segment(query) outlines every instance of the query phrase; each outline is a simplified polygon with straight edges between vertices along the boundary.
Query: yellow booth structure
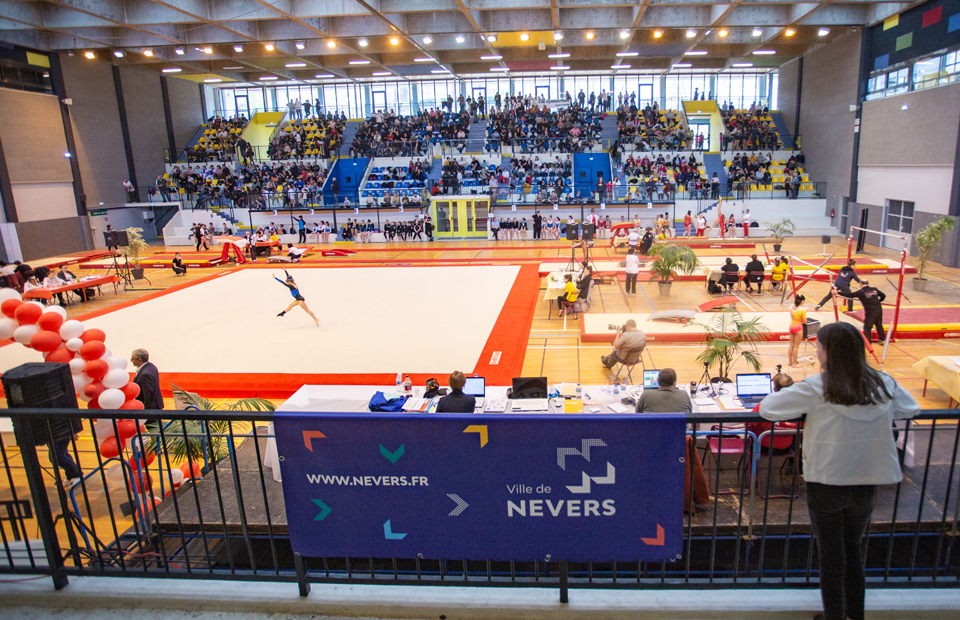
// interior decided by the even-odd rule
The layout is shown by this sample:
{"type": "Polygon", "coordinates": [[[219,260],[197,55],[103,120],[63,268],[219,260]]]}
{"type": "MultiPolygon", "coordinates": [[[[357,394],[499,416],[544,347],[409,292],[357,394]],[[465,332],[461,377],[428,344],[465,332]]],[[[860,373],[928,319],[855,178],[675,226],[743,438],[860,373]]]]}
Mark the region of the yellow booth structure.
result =
{"type": "Polygon", "coordinates": [[[462,237],[477,237],[486,238],[488,234],[488,222],[490,206],[489,196],[473,195],[439,195],[433,197],[430,208],[430,214],[435,226],[435,236],[439,238],[462,237]]]}

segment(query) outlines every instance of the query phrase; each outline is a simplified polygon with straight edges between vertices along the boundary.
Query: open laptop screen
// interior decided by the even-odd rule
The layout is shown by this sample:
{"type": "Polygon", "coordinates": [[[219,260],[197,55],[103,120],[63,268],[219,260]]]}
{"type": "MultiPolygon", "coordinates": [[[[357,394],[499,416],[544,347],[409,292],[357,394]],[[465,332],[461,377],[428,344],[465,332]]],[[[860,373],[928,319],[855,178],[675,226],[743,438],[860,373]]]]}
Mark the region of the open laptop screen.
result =
{"type": "Polygon", "coordinates": [[[465,383],[463,390],[463,394],[470,395],[477,397],[485,397],[485,378],[481,377],[467,377],[465,383]]]}
{"type": "Polygon", "coordinates": [[[659,385],[658,381],[659,379],[659,370],[652,369],[643,371],[643,389],[657,389],[659,385]]]}
{"type": "Polygon", "coordinates": [[[512,399],[531,399],[535,398],[540,399],[548,397],[547,388],[547,377],[521,377],[512,379],[512,399]]]}
{"type": "Polygon", "coordinates": [[[738,374],[736,378],[737,386],[737,396],[743,398],[759,397],[767,395],[772,392],[771,373],[752,373],[750,374],[738,374]]]}

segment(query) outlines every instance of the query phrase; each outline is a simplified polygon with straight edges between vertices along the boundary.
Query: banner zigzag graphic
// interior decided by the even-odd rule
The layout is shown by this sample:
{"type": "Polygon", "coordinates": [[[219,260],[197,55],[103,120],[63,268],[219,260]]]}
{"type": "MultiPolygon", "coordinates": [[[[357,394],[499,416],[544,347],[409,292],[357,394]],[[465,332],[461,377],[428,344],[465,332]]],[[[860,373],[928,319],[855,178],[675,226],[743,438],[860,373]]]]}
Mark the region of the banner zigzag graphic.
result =
{"type": "Polygon", "coordinates": [[[590,462],[590,447],[605,447],[608,445],[600,439],[583,439],[581,450],[574,448],[557,448],[557,458],[559,467],[565,470],[565,462],[566,456],[582,456],[588,462],[590,462]]]}

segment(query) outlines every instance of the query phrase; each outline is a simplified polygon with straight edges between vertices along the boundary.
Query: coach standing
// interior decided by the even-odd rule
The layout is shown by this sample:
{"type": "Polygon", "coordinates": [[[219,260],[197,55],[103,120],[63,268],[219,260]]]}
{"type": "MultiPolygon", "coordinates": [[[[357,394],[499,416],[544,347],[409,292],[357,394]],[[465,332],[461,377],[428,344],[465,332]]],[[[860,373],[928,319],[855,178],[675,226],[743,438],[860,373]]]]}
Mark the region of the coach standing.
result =
{"type": "Polygon", "coordinates": [[[136,349],[131,355],[131,362],[138,369],[133,380],[140,388],[140,392],[137,398],[147,410],[162,410],[164,406],[163,399],[160,391],[159,374],[157,367],[149,361],[149,353],[143,349],[136,349]]]}
{"type": "Polygon", "coordinates": [[[886,340],[883,325],[883,312],[882,303],[886,297],[884,293],[878,289],[870,286],[867,280],[860,280],[861,288],[855,293],[848,291],[838,291],[838,294],[849,299],[859,299],[864,309],[863,332],[868,342],[871,342],[873,328],[876,327],[880,344],[886,340]]]}
{"type": "Polygon", "coordinates": [[[537,210],[533,217],[533,226],[534,240],[538,240],[541,239],[542,229],[542,224],[543,218],[540,210],[537,210]]]}

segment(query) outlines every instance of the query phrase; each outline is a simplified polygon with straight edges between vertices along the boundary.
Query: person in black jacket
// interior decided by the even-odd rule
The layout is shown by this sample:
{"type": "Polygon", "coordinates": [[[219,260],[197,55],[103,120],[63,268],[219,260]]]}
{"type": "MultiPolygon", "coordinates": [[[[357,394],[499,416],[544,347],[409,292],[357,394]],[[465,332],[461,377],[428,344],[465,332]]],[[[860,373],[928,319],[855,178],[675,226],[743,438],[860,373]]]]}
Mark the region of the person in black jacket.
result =
{"type": "Polygon", "coordinates": [[[758,291],[762,293],[762,283],[764,279],[764,266],[762,262],[758,260],[757,254],[750,255],[752,260],[746,264],[745,269],[746,273],[743,277],[743,282],[745,283],[747,292],[752,292],[751,284],[756,282],[758,291]]]}
{"type": "Polygon", "coordinates": [[[654,242],[655,238],[654,234],[651,227],[647,227],[641,241],[640,250],[642,254],[647,255],[654,242]]]}
{"type": "MultiPolygon", "coordinates": [[[[854,269],[856,261],[851,259],[848,264],[842,267],[834,281],[833,286],[841,296],[851,298],[843,293],[851,293],[851,285],[853,281],[861,282],[854,269]]],[[[831,299],[833,292],[831,291],[814,307],[814,311],[817,311],[831,299]]],[[[847,312],[852,311],[853,307],[853,301],[848,301],[847,312]]]]}
{"type": "Polygon", "coordinates": [[[721,266],[721,270],[724,274],[722,283],[728,292],[731,290],[739,277],[739,266],[728,257],[725,261],[725,265],[721,266]]]}
{"type": "Polygon", "coordinates": [[[137,370],[136,374],[133,380],[140,388],[140,392],[136,399],[143,403],[145,410],[163,410],[164,404],[160,389],[158,368],[153,364],[149,362],[149,353],[144,349],[136,349],[131,355],[131,361],[137,370]]]}
{"type": "Polygon", "coordinates": [[[434,226],[431,218],[429,215],[425,217],[424,230],[430,242],[434,241],[433,233],[434,231],[434,226]]]}
{"type": "Polygon", "coordinates": [[[466,381],[465,375],[460,371],[455,371],[449,376],[448,384],[452,391],[448,394],[440,398],[437,408],[437,413],[472,413],[475,408],[476,400],[474,396],[464,394],[462,390],[466,381]]]}
{"type": "Polygon", "coordinates": [[[886,340],[883,325],[883,312],[882,303],[886,297],[884,293],[878,289],[870,286],[867,280],[860,280],[861,288],[855,293],[848,291],[836,291],[841,296],[850,299],[858,299],[864,307],[863,333],[869,343],[871,340],[873,327],[876,327],[880,344],[886,340]]]}

